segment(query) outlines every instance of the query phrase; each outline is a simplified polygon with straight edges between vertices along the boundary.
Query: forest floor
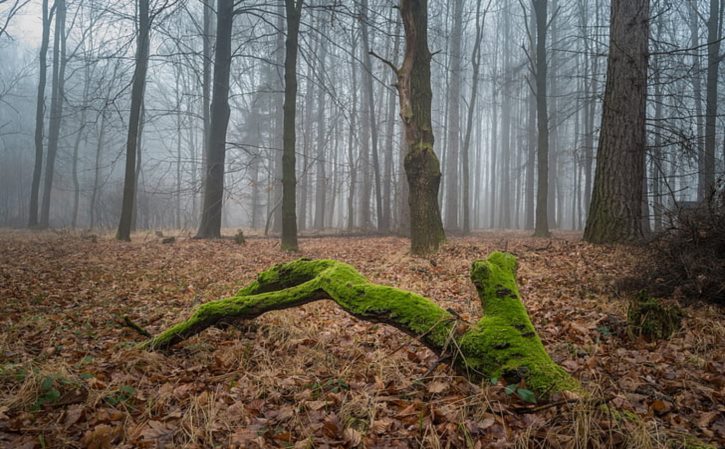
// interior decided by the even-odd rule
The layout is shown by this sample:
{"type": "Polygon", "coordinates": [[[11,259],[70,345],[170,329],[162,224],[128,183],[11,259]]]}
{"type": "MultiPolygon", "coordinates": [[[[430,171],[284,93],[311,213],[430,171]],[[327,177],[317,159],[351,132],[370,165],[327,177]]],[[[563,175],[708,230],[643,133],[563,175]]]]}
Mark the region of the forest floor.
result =
{"type": "Polygon", "coordinates": [[[483,233],[467,238],[451,238],[437,255],[425,258],[410,257],[405,238],[313,238],[300,240],[303,257],[335,258],[352,264],[370,280],[423,294],[472,322],[482,314],[468,275],[471,262],[495,250],[511,251],[520,258],[518,278],[526,306],[551,356],[593,392],[588,400],[530,405],[507,393],[504,385],[474,385],[459,376],[409,336],[389,327],[355,320],[328,301],[264,315],[254,322],[224,329],[210,329],[166,352],[145,352],[134,347],[143,337],[122,323],[126,316],[154,334],[186,316],[197,304],[234,293],[270,265],[298,257],[281,252],[277,240],[251,239],[242,247],[230,240],[198,241],[181,236],[168,245],[152,234],[136,234],[132,243],[115,242],[111,237],[68,232],[36,233],[0,230],[0,448],[200,448],[223,447],[256,448],[289,447],[445,448],[530,447],[593,448],[613,447],[656,448],[687,441],[689,434],[721,448],[725,442],[725,324],[723,309],[703,305],[686,307],[684,326],[671,340],[654,343],[629,338],[623,330],[628,298],[619,290],[620,280],[636,272],[651,256],[642,248],[587,245],[575,234],[556,234],[551,240],[533,239],[522,233],[483,233]]]}

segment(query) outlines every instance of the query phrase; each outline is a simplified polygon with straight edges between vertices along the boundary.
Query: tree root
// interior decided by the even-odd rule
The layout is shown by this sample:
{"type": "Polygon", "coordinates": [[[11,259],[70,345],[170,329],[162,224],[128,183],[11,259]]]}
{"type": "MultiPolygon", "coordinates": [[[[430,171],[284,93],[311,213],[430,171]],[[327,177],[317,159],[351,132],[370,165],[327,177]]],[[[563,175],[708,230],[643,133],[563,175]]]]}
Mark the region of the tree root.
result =
{"type": "Polygon", "coordinates": [[[315,260],[303,259],[277,265],[259,274],[256,280],[233,296],[203,304],[196,309],[190,318],[175,325],[142,344],[147,349],[167,348],[212,326],[229,319],[253,319],[267,312],[295,307],[322,299],[330,299],[351,315],[366,321],[386,323],[414,337],[441,357],[448,357],[455,368],[473,381],[503,378],[509,383],[521,383],[541,397],[561,391],[582,391],[579,383],[551,360],[535,330],[521,301],[515,279],[516,258],[508,253],[494,252],[485,260],[474,262],[471,271],[471,277],[483,306],[484,316],[475,324],[467,323],[429,299],[410,292],[369,282],[350,265],[334,260],[315,260]]]}

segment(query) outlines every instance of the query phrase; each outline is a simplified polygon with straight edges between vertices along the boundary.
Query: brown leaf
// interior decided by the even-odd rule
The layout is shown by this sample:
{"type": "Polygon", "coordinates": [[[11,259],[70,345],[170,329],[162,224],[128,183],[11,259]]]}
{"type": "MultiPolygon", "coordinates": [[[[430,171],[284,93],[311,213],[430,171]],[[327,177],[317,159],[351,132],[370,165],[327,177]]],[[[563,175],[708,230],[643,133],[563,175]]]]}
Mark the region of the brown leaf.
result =
{"type": "Polygon", "coordinates": [[[360,445],[362,441],[362,436],[360,432],[352,428],[345,428],[343,435],[344,441],[351,447],[356,447],[360,445]]]}
{"type": "Polygon", "coordinates": [[[121,429],[112,427],[106,424],[97,425],[93,430],[86,431],[81,441],[81,442],[86,449],[110,449],[113,441],[121,429]]]}
{"type": "Polygon", "coordinates": [[[427,387],[427,391],[430,393],[437,394],[441,393],[445,391],[449,388],[449,383],[440,381],[434,381],[429,383],[427,387]]]}

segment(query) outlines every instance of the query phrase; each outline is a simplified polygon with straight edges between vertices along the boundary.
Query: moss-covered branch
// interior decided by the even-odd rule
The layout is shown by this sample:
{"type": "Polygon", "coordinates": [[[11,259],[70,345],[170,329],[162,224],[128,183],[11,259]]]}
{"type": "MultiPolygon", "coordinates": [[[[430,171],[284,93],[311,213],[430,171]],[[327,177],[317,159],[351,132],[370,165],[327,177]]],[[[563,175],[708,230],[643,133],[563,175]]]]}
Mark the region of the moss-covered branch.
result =
{"type": "Polygon", "coordinates": [[[279,265],[261,273],[256,280],[233,296],[201,305],[190,318],[175,325],[143,344],[147,348],[166,348],[223,321],[233,319],[251,319],[269,311],[290,308],[321,299],[331,299],[347,312],[363,320],[387,323],[417,338],[436,353],[453,355],[453,366],[473,379],[489,378],[505,378],[510,382],[525,381],[528,387],[539,394],[579,389],[579,384],[550,359],[544,348],[521,301],[515,279],[516,259],[513,255],[495,252],[484,261],[478,261],[473,264],[471,278],[476,287],[484,309],[484,317],[474,326],[461,322],[451,313],[425,297],[407,291],[372,283],[347,264],[332,260],[313,260],[303,259],[279,265]]]}

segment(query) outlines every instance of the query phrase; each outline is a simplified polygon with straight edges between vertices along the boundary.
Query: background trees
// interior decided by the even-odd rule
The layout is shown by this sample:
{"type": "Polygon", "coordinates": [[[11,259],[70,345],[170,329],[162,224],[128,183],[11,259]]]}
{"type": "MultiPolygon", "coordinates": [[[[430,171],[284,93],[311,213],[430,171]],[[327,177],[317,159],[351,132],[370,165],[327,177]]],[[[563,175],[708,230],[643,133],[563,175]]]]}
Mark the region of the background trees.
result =
{"type": "MultiPolygon", "coordinates": [[[[287,11],[283,2],[247,2],[230,27],[229,118],[224,137],[224,160],[207,179],[215,50],[216,6],[201,0],[150,3],[151,11],[161,11],[150,25],[148,74],[135,142],[140,154],[126,172],[123,145],[132,126],[133,74],[127,64],[136,54],[137,10],[131,3],[112,8],[106,0],[48,1],[44,28],[41,1],[28,3],[0,36],[0,51],[3,57],[0,116],[1,166],[10,173],[2,179],[0,221],[7,226],[37,225],[39,205],[47,205],[48,225],[113,228],[121,221],[123,182],[128,171],[136,188],[130,216],[139,228],[179,227],[213,237],[222,231],[201,232],[207,181],[213,179],[214,229],[232,227],[279,233],[282,228],[284,67],[287,11]],[[42,107],[53,102],[52,81],[41,90],[43,31],[46,27],[46,49],[59,28],[57,10],[66,3],[68,23],[57,50],[46,59],[47,70],[65,63],[64,94],[57,97],[55,115],[42,107]],[[56,163],[48,165],[54,157],[44,152],[57,146],[56,163]],[[67,57],[60,57],[61,42],[66,41],[67,57]]],[[[437,0],[427,3],[431,91],[430,133],[436,137],[433,147],[442,175],[437,202],[450,229],[533,228],[537,211],[539,229],[582,230],[590,210],[609,44],[610,4],[604,1],[550,0],[480,2],[472,0],[445,2],[437,0]]],[[[399,81],[386,62],[398,68],[403,62],[405,30],[395,2],[388,0],[346,1],[330,4],[315,0],[304,4],[299,25],[295,171],[299,184],[295,198],[296,225],[306,233],[343,229],[355,232],[408,232],[408,184],[404,164],[407,145],[394,85],[399,81]]],[[[658,37],[647,44],[653,61],[647,77],[646,128],[642,223],[662,227],[668,210],[703,197],[723,171],[721,97],[719,1],[694,0],[680,3],[653,2],[650,16],[658,37]]]]}

